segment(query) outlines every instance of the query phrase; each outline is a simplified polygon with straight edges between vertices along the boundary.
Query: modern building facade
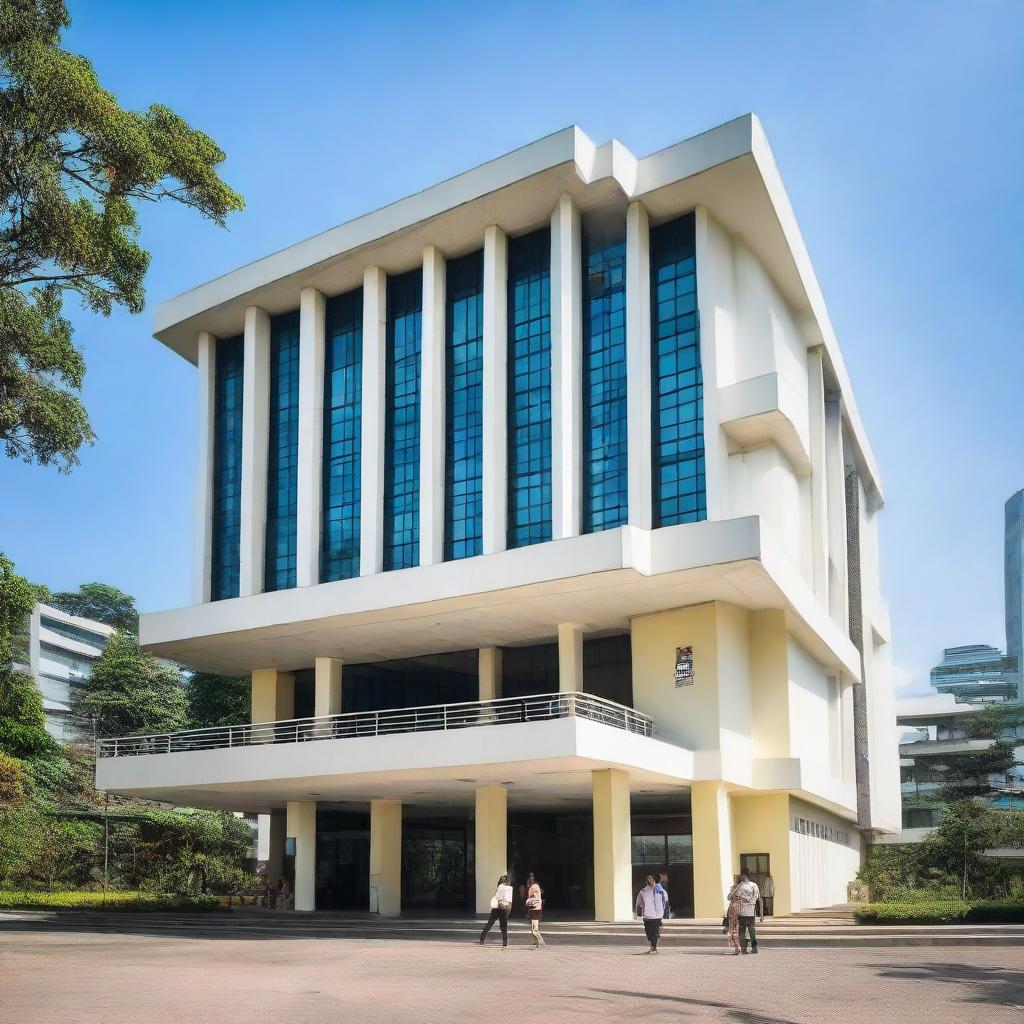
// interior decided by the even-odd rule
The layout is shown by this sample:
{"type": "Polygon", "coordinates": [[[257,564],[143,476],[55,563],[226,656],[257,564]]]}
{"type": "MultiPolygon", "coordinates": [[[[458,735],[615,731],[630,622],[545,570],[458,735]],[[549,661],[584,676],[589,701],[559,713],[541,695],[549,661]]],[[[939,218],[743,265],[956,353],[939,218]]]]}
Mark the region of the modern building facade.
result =
{"type": "Polygon", "coordinates": [[[773,875],[776,914],[844,900],[866,836],[899,829],[900,808],[887,614],[879,590],[877,523],[882,487],[818,285],[760,123],[749,115],[640,160],[617,141],[598,146],[573,127],[199,287],[157,309],[156,338],[198,367],[200,440],[193,606],[142,616],[141,641],[151,652],[214,672],[252,675],[252,725],[101,742],[96,775],[101,789],[271,815],[270,872],[293,875],[296,909],[445,907],[485,911],[498,874],[536,872],[552,911],[576,909],[606,920],[629,919],[639,877],[666,869],[677,911],[718,917],[728,884],[742,867],[773,875]]]}
{"type": "Polygon", "coordinates": [[[1014,493],[1006,502],[1004,508],[1005,531],[1004,536],[1005,635],[1007,657],[1015,662],[1017,685],[1016,701],[1024,703],[1024,488],[1014,493]]]}
{"type": "Polygon", "coordinates": [[[31,613],[28,637],[29,671],[36,680],[42,695],[47,731],[58,740],[73,742],[91,741],[92,733],[84,723],[76,722],[72,714],[72,701],[76,689],[88,679],[94,662],[99,657],[115,630],[106,624],[72,615],[39,602],[31,613]]]}

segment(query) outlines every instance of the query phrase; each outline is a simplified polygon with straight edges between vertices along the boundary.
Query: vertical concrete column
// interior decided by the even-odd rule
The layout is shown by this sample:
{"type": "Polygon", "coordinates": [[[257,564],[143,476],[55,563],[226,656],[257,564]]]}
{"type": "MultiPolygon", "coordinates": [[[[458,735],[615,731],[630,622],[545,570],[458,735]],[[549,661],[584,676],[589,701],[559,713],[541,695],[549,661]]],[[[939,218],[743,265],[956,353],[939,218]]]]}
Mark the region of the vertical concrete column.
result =
{"type": "Polygon", "coordinates": [[[845,484],[845,459],[840,394],[835,391],[827,391],[824,398],[825,420],[825,448],[828,564],[829,582],[828,590],[830,614],[845,634],[849,629],[847,570],[847,549],[846,536],[847,524],[845,484]]]}
{"type": "Polygon", "coordinates": [[[443,562],[445,468],[444,455],[446,412],[445,361],[445,302],[446,298],[445,259],[436,247],[429,245],[424,248],[422,282],[423,292],[421,346],[422,359],[420,471],[420,561],[424,566],[443,562]]]}
{"type": "Polygon", "coordinates": [[[498,878],[507,872],[507,792],[502,786],[482,786],[475,790],[475,861],[476,913],[489,913],[490,903],[498,878]]]}
{"type": "Polygon", "coordinates": [[[401,865],[402,803],[397,800],[377,799],[370,802],[370,910],[376,910],[384,917],[398,917],[401,910],[401,865]],[[378,890],[378,903],[374,905],[374,887],[378,890]]]}
{"type": "Polygon", "coordinates": [[[315,289],[306,287],[300,292],[299,361],[299,416],[297,485],[296,583],[299,588],[318,584],[321,526],[322,454],[323,428],[325,322],[325,296],[315,289]]]}
{"type": "Polygon", "coordinates": [[[728,792],[721,781],[698,781],[691,784],[691,811],[692,817],[695,918],[720,918],[725,904],[725,897],[732,884],[736,866],[733,849],[731,811],[728,792]]]}
{"type": "Polygon", "coordinates": [[[340,659],[318,656],[315,660],[314,675],[314,701],[315,705],[314,716],[318,718],[330,715],[340,714],[342,709],[342,690],[343,664],[340,659]]]}
{"type": "Polygon", "coordinates": [[[478,660],[479,701],[495,700],[502,696],[502,649],[493,647],[479,649],[478,660]]]}
{"type": "Polygon", "coordinates": [[[507,276],[508,243],[505,231],[493,224],[485,230],[484,242],[483,291],[483,514],[483,554],[489,554],[505,550],[507,539],[507,276]]]}
{"type": "Polygon", "coordinates": [[[599,921],[627,921],[633,919],[631,832],[629,776],[627,772],[617,769],[592,771],[595,919],[599,921]]]}
{"type": "Polygon", "coordinates": [[[316,815],[317,805],[315,801],[307,802],[289,801],[286,806],[287,814],[287,836],[295,840],[295,859],[294,910],[299,911],[310,912],[315,910],[316,854],[316,815]]]}
{"type": "Polygon", "coordinates": [[[581,302],[582,247],[580,213],[570,195],[562,194],[551,216],[551,251],[550,274],[551,303],[552,487],[553,539],[577,536],[580,531],[581,507],[582,351],[581,302]]]}
{"type": "Polygon", "coordinates": [[[583,692],[583,632],[581,627],[574,623],[562,623],[558,627],[559,679],[559,692],[583,692]]]}
{"type": "Polygon", "coordinates": [[[197,350],[198,392],[198,442],[197,473],[194,515],[193,603],[202,604],[211,600],[211,577],[214,447],[216,338],[208,332],[202,331],[198,333],[197,350]]]}
{"type": "Polygon", "coordinates": [[[268,838],[267,877],[274,887],[283,874],[283,862],[287,832],[286,815],[286,810],[274,810],[266,817],[269,819],[268,838]]]}
{"type": "Polygon", "coordinates": [[[361,503],[360,574],[365,576],[381,572],[383,567],[383,514],[386,342],[386,275],[379,267],[367,267],[364,272],[363,298],[361,462],[361,503]]]}
{"type": "Polygon", "coordinates": [[[815,595],[824,606],[828,607],[828,509],[826,455],[825,397],[823,355],[823,346],[819,346],[807,352],[810,450],[811,466],[811,504],[810,529],[812,584],[815,595]]]}
{"type": "Polygon", "coordinates": [[[628,208],[626,226],[626,342],[627,388],[628,486],[628,525],[647,530],[652,528],[652,449],[651,428],[652,396],[650,282],[650,231],[647,210],[638,202],[632,202],[628,208]]]}
{"type": "Polygon", "coordinates": [[[270,338],[270,318],[265,312],[257,307],[249,307],[245,310],[241,498],[240,555],[240,597],[261,593],[263,585],[269,415],[270,338]]]}
{"type": "Polygon", "coordinates": [[[294,675],[275,669],[253,670],[251,677],[251,720],[252,724],[290,720],[294,717],[294,675]]]}

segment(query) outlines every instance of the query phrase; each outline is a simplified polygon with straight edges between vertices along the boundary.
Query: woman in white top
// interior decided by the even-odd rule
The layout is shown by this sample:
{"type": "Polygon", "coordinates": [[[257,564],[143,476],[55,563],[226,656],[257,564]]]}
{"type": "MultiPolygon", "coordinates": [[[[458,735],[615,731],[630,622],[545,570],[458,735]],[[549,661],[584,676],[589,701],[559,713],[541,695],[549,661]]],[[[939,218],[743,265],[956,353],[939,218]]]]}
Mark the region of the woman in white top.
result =
{"type": "Polygon", "coordinates": [[[479,941],[482,946],[486,937],[496,920],[499,923],[503,947],[507,947],[508,943],[507,929],[508,919],[512,904],[513,890],[506,873],[499,878],[494,895],[491,900],[491,908],[490,915],[481,933],[479,941]]]}

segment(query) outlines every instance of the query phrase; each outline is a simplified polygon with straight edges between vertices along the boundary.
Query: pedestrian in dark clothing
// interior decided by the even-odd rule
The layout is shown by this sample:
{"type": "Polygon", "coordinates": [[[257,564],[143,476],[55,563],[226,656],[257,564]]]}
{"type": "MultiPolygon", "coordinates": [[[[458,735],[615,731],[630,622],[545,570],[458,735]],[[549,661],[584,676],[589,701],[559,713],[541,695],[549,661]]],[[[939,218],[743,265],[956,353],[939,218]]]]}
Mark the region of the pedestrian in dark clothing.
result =
{"type": "Polygon", "coordinates": [[[503,948],[508,946],[508,935],[507,930],[509,914],[512,906],[513,890],[506,873],[499,878],[494,895],[491,900],[490,908],[490,915],[481,933],[479,941],[483,946],[487,935],[494,924],[497,920],[500,927],[503,948]]]}

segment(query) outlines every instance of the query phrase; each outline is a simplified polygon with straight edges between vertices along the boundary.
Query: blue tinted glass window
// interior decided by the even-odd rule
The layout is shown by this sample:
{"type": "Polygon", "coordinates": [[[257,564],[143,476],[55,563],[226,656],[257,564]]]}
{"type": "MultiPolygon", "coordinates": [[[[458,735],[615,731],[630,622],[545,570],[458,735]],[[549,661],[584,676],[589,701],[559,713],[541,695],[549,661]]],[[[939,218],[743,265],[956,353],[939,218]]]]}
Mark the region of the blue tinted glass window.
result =
{"type": "Polygon", "coordinates": [[[507,546],[513,548],[550,540],[552,536],[551,487],[550,262],[550,232],[545,229],[508,241],[508,513],[507,546]]]}
{"type": "Polygon", "coordinates": [[[446,271],[446,413],[444,558],[455,559],[480,554],[482,549],[482,451],[483,415],[483,253],[478,252],[448,263],[446,271]]]}
{"type": "Polygon", "coordinates": [[[695,218],[691,213],[651,230],[651,291],[653,398],[652,407],[653,526],[657,527],[706,519],[704,436],[695,261],[695,218]]]}
{"type": "Polygon", "coordinates": [[[596,532],[626,524],[628,502],[625,289],[625,244],[623,230],[610,235],[584,234],[582,287],[583,293],[582,374],[583,422],[582,451],[582,533],[596,532]]]}
{"type": "Polygon", "coordinates": [[[296,586],[297,497],[299,386],[299,316],[298,311],[271,318],[267,471],[267,495],[264,574],[264,591],[273,591],[296,586]]]}
{"type": "Polygon", "coordinates": [[[328,300],[326,304],[322,486],[322,514],[320,578],[323,582],[356,577],[360,572],[360,494],[362,335],[363,293],[360,289],[328,300]]]}
{"type": "Polygon", "coordinates": [[[383,565],[385,570],[416,566],[419,561],[420,378],[421,372],[422,270],[416,270],[387,280],[386,380],[385,391],[385,471],[383,513],[384,533],[383,565]]]}
{"type": "Polygon", "coordinates": [[[212,496],[211,594],[213,600],[237,597],[239,592],[241,500],[242,423],[244,356],[244,339],[239,337],[217,341],[215,350],[214,413],[214,439],[212,496]]]}

